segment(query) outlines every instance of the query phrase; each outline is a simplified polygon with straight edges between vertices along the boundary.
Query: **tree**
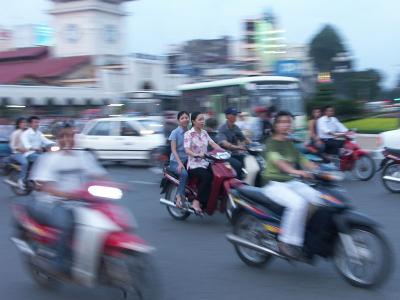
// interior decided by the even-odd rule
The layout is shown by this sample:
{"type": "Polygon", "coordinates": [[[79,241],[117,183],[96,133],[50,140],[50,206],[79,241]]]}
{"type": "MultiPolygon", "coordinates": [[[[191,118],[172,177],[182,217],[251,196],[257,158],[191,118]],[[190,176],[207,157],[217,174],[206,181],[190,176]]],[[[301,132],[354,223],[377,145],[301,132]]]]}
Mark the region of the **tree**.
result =
{"type": "Polygon", "coordinates": [[[368,70],[356,72],[353,72],[349,82],[351,96],[353,99],[364,100],[376,100],[381,93],[381,88],[380,84],[382,79],[382,76],[378,70],[374,69],[368,69],[368,70]]]}
{"type": "Polygon", "coordinates": [[[309,54],[313,59],[318,72],[329,72],[333,70],[335,66],[333,59],[339,53],[346,52],[342,39],[337,32],[334,27],[330,25],[326,25],[311,41],[310,46],[310,52],[309,54]]]}

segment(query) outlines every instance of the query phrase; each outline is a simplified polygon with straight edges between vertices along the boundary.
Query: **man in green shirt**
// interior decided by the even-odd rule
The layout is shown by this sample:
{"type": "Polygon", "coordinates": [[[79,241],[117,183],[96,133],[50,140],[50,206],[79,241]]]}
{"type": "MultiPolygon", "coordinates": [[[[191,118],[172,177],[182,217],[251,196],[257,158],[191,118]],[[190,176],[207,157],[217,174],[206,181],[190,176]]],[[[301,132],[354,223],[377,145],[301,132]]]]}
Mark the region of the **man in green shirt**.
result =
{"type": "Polygon", "coordinates": [[[280,251],[286,255],[293,258],[301,258],[304,238],[305,226],[309,203],[319,203],[319,192],[315,190],[308,185],[295,179],[295,177],[309,178],[311,174],[303,170],[306,169],[311,170],[317,168],[317,165],[305,159],[290,140],[289,135],[292,123],[292,117],[290,113],[281,111],[276,116],[273,126],[273,134],[271,139],[267,142],[266,167],[263,174],[263,178],[266,184],[263,188],[263,192],[273,201],[285,207],[284,213],[282,217],[281,227],[282,231],[279,237],[280,243],[279,242],[280,251]]]}

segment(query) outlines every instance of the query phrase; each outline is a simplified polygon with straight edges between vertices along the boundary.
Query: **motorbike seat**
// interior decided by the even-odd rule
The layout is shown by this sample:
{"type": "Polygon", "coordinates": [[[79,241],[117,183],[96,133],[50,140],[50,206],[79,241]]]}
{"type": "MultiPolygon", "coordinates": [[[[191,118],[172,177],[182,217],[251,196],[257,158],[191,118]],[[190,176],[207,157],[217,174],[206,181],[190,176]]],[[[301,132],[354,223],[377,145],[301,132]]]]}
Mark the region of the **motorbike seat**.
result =
{"type": "Polygon", "coordinates": [[[236,189],[240,195],[265,207],[274,213],[278,215],[282,215],[284,210],[284,207],[280,205],[273,201],[269,198],[263,193],[261,188],[254,187],[250,186],[243,186],[236,189]]]}
{"type": "Polygon", "coordinates": [[[388,148],[386,148],[386,152],[387,151],[391,154],[397,156],[399,156],[400,158],[400,149],[388,148]]]}

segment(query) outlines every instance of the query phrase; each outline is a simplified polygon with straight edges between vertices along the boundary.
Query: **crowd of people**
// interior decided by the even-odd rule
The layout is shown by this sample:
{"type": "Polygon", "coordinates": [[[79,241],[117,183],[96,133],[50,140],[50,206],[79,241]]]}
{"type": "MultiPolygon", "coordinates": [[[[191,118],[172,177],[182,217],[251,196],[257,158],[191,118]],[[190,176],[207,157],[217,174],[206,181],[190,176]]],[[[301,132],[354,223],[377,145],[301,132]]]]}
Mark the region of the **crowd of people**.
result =
{"type": "MultiPolygon", "coordinates": [[[[198,185],[198,197],[190,204],[193,210],[200,215],[207,205],[212,181],[212,172],[205,156],[211,149],[217,151],[229,151],[231,155],[229,162],[236,173],[238,179],[243,179],[243,161],[246,154],[246,145],[255,140],[264,144],[267,150],[265,154],[266,167],[263,171],[263,193],[272,200],[285,208],[282,223],[282,232],[280,236],[280,250],[289,257],[300,258],[308,205],[318,199],[318,192],[309,186],[296,180],[295,177],[309,177],[311,173],[305,172],[319,167],[307,160],[290,139],[293,117],[290,113],[283,111],[276,112],[274,108],[258,108],[255,112],[258,119],[252,125],[247,121],[248,115],[242,114],[234,107],[228,107],[225,111],[226,122],[219,127],[215,119],[206,117],[204,113],[180,111],[177,115],[178,126],[171,127],[168,138],[171,149],[170,161],[168,167],[169,171],[180,177],[175,201],[177,207],[181,207],[185,197],[185,187],[189,177],[197,178],[198,185]]],[[[75,143],[75,131],[73,124],[65,123],[60,127],[56,135],[60,151],[42,155],[43,147],[54,145],[53,141],[46,139],[39,129],[40,118],[33,116],[27,119],[21,118],[16,121],[16,128],[11,136],[10,145],[13,153],[7,160],[18,163],[21,167],[18,182],[19,188],[24,189],[24,180],[28,175],[28,166],[36,161],[29,178],[40,184],[40,189],[35,198],[30,204],[32,212],[46,223],[60,229],[62,233],[57,243],[58,255],[55,261],[55,268],[64,273],[69,267],[65,262],[69,255],[66,244],[73,228],[73,215],[61,200],[73,199],[71,192],[82,184],[90,177],[104,177],[106,172],[87,151],[73,151],[75,143]]],[[[319,109],[314,109],[309,124],[309,142],[323,152],[336,154],[341,144],[334,138],[347,130],[334,116],[334,109],[329,106],[324,108],[324,117],[319,109]]]]}
{"type": "MultiPolygon", "coordinates": [[[[179,177],[179,184],[176,199],[176,206],[181,207],[185,194],[185,186],[189,177],[195,177],[198,182],[199,197],[192,202],[192,208],[199,214],[206,206],[210,191],[212,176],[208,161],[204,159],[205,154],[211,149],[219,151],[229,151],[231,155],[229,162],[235,171],[238,179],[243,179],[243,161],[245,154],[245,145],[253,141],[257,141],[266,145],[266,167],[263,173],[264,186],[262,190],[267,197],[285,208],[282,224],[282,233],[280,237],[280,250],[289,257],[299,258],[304,238],[304,232],[308,205],[318,201],[319,193],[309,186],[295,179],[297,177],[311,177],[308,171],[318,168],[316,164],[307,160],[295,146],[291,139],[291,135],[293,116],[288,112],[283,111],[277,112],[273,109],[259,108],[255,111],[257,119],[252,126],[245,120],[248,115],[240,113],[235,107],[229,107],[225,110],[226,122],[216,130],[216,121],[212,117],[205,121],[205,115],[199,112],[189,113],[185,111],[179,112],[177,116],[179,126],[172,131],[168,139],[171,145],[170,163],[168,169],[179,177]],[[236,122],[239,114],[240,121],[236,122]],[[191,120],[191,129],[188,128],[191,120]]],[[[317,108],[313,110],[308,126],[309,132],[309,144],[313,145],[323,153],[333,155],[337,154],[341,144],[336,138],[348,130],[334,116],[334,108],[328,105],[323,111],[325,116],[321,116],[321,109],[317,108]]]]}

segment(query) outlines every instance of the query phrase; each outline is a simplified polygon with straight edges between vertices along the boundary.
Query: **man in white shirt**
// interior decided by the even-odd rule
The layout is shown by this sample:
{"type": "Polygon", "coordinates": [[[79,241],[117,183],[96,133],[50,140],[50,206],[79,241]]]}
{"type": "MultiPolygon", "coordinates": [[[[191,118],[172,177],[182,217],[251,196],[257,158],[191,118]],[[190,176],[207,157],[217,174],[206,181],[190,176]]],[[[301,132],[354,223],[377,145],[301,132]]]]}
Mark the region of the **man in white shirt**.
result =
{"type": "Polygon", "coordinates": [[[69,124],[65,124],[59,131],[57,135],[60,151],[45,153],[38,159],[32,170],[30,178],[36,182],[40,183],[40,192],[35,195],[35,200],[30,202],[30,208],[34,215],[43,222],[60,230],[59,238],[55,246],[58,254],[55,261],[55,269],[61,272],[67,272],[70,266],[66,262],[66,258],[71,259],[71,251],[69,250],[68,243],[72,236],[74,221],[72,210],[68,208],[65,200],[74,200],[74,192],[79,189],[92,178],[98,177],[102,178],[106,175],[106,171],[101,167],[90,152],[83,150],[74,150],[75,140],[75,129],[69,124]]]}
{"type": "MultiPolygon", "coordinates": [[[[54,142],[46,138],[43,134],[38,128],[40,123],[40,119],[36,116],[31,116],[33,117],[28,118],[28,122],[29,128],[21,134],[21,140],[23,147],[27,150],[24,154],[25,158],[30,162],[35,162],[44,149],[42,148],[55,144],[54,142]]],[[[27,175],[25,171],[24,178],[27,175]]]]}
{"type": "Polygon", "coordinates": [[[334,117],[334,108],[331,106],[325,106],[324,109],[324,116],[318,119],[317,124],[317,132],[320,139],[324,142],[325,146],[325,152],[329,154],[336,155],[338,154],[339,150],[343,145],[343,141],[335,139],[342,134],[348,131],[348,129],[334,117]]]}

